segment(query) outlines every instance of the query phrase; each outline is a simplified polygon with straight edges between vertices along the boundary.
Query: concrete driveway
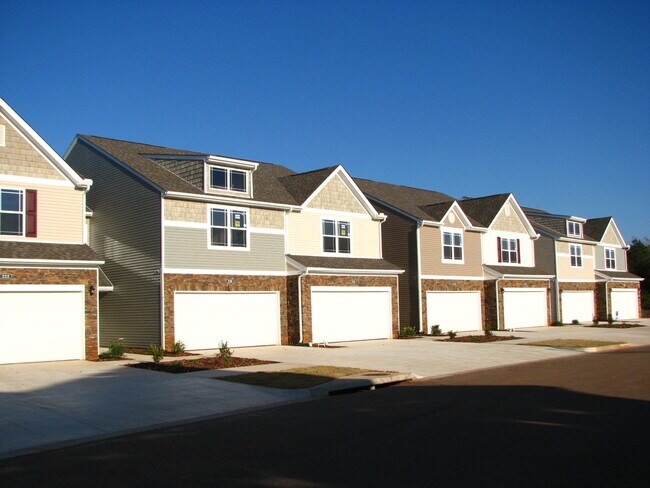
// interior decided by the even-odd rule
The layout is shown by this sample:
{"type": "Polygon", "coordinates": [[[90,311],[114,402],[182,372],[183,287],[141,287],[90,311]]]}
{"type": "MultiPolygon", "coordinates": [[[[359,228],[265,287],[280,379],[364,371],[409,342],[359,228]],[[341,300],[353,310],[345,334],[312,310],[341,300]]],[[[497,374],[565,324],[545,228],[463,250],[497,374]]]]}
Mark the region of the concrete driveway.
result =
{"type": "MultiPolygon", "coordinates": [[[[0,457],[126,432],[153,428],[161,425],[226,414],[245,409],[265,407],[308,397],[309,392],[263,388],[215,380],[216,375],[230,373],[209,371],[177,375],[124,367],[124,362],[100,362],[70,361],[0,366],[0,457]]],[[[543,347],[520,346],[524,342],[557,338],[580,338],[626,342],[636,345],[650,345],[650,327],[627,329],[598,329],[575,326],[540,328],[515,331],[522,340],[484,344],[443,343],[429,338],[348,343],[330,349],[284,346],[236,349],[235,355],[277,361],[282,364],[240,368],[246,370],[282,369],[306,365],[334,365],[410,373],[423,377],[437,377],[475,370],[548,359],[584,353],[543,347]]]]}

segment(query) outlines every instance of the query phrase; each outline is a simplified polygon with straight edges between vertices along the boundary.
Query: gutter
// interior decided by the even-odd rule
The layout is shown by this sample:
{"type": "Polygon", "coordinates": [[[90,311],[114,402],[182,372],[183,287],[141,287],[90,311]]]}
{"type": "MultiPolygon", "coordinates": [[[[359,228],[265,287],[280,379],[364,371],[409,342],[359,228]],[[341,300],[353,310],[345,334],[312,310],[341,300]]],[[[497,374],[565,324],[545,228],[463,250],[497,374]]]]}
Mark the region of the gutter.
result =
{"type": "Polygon", "coordinates": [[[246,200],[239,198],[235,198],[215,195],[201,194],[196,194],[172,191],[163,191],[163,198],[185,200],[212,203],[230,204],[235,205],[243,205],[251,207],[275,209],[280,210],[286,210],[300,212],[301,207],[292,205],[281,204],[250,200],[246,200]]]}

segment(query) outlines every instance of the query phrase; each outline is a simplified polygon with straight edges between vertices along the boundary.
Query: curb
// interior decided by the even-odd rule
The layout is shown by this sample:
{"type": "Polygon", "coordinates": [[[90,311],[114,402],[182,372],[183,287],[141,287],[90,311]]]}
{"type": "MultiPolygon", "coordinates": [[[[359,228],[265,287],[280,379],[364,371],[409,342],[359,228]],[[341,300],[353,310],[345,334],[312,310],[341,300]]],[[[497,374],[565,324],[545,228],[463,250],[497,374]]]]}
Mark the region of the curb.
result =
{"type": "Polygon", "coordinates": [[[580,351],[587,353],[602,352],[624,349],[632,347],[632,343],[623,343],[621,344],[616,344],[612,345],[600,346],[581,348],[571,348],[569,349],[580,351]]]}
{"type": "Polygon", "coordinates": [[[373,389],[378,386],[385,386],[416,379],[418,377],[411,373],[393,373],[371,372],[369,373],[355,375],[333,380],[309,389],[310,397],[321,397],[328,396],[334,393],[342,393],[347,391],[351,392],[366,389],[373,389]]]}

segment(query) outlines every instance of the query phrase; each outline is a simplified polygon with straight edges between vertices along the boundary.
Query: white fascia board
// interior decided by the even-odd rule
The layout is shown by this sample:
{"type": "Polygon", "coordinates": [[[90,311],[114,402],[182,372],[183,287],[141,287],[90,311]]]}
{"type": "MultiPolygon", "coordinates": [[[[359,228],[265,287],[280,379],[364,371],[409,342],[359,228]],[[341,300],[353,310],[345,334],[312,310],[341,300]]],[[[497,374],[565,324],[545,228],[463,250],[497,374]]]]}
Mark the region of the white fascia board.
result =
{"type": "Polygon", "coordinates": [[[558,237],[557,240],[559,241],[572,243],[579,244],[595,246],[599,243],[598,242],[585,240],[583,239],[568,237],[558,237]]]}
{"type": "Polygon", "coordinates": [[[265,208],[272,209],[294,211],[301,211],[300,207],[285,204],[281,204],[252,200],[244,200],[236,198],[215,195],[186,193],[182,192],[168,191],[163,191],[163,197],[165,198],[179,200],[185,200],[209,203],[237,205],[247,207],[265,208]]]}
{"type": "Polygon", "coordinates": [[[11,265],[19,265],[20,263],[31,264],[50,264],[57,265],[55,264],[68,265],[101,265],[105,264],[105,261],[95,261],[73,260],[64,260],[42,259],[31,259],[9,258],[0,258],[0,264],[7,263],[11,265]]]}
{"type": "Polygon", "coordinates": [[[287,255],[285,255],[286,263],[295,268],[301,272],[305,272],[307,268],[305,266],[298,262],[293,259],[287,255]]]}
{"type": "Polygon", "coordinates": [[[218,275],[241,276],[292,276],[298,274],[285,271],[269,271],[247,270],[210,269],[188,268],[178,268],[166,267],[162,269],[164,274],[179,274],[202,275],[218,275]]]}
{"type": "Polygon", "coordinates": [[[503,274],[502,277],[506,279],[514,280],[543,279],[552,279],[556,277],[553,275],[519,275],[503,274]]]}
{"type": "Polygon", "coordinates": [[[612,277],[600,272],[597,270],[595,270],[595,274],[606,281],[611,282],[617,281],[632,282],[639,282],[644,281],[644,278],[638,277],[640,278],[634,278],[616,277],[612,277]]]}
{"type": "Polygon", "coordinates": [[[225,157],[221,156],[210,155],[206,158],[206,162],[210,164],[225,165],[230,167],[234,167],[254,171],[259,167],[259,163],[247,160],[243,160],[234,158],[225,157]]]}
{"type": "Polygon", "coordinates": [[[588,219],[584,218],[575,216],[570,216],[566,219],[569,220],[581,223],[586,223],[588,219]]]}
{"type": "MultiPolygon", "coordinates": [[[[612,217],[607,227],[612,226],[614,231],[617,236],[617,237],[622,244],[622,247],[627,249],[629,246],[625,240],[616,223],[614,218],[612,217]]],[[[603,237],[604,235],[606,233],[603,233],[603,237]]]]}
{"type": "Polygon", "coordinates": [[[51,147],[37,132],[33,130],[29,124],[6,103],[4,99],[0,98],[0,112],[5,116],[18,132],[22,134],[59,172],[73,183],[78,188],[87,190],[93,181],[84,179],[69,166],[51,147]]]}
{"type": "Polygon", "coordinates": [[[394,276],[405,273],[405,270],[379,270],[357,269],[328,268],[312,267],[307,267],[306,269],[308,274],[335,275],[377,275],[394,276]]]}
{"type": "Polygon", "coordinates": [[[469,230],[473,227],[469,219],[465,213],[459,205],[455,199],[453,203],[448,210],[440,220],[440,222],[444,222],[445,220],[452,211],[455,211],[457,215],[459,215],[462,224],[465,230],[469,230]]]}
{"type": "Polygon", "coordinates": [[[504,204],[511,202],[515,210],[530,236],[534,240],[539,239],[539,234],[535,230],[522,209],[513,193],[510,193],[510,195],[504,204]]]}

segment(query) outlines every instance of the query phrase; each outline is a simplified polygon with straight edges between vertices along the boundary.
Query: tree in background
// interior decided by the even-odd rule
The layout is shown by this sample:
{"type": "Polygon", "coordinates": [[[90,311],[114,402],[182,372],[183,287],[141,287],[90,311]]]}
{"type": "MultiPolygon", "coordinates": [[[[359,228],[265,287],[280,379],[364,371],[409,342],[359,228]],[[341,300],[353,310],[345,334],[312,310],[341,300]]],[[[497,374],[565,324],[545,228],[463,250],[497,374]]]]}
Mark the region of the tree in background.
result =
{"type": "Polygon", "coordinates": [[[628,270],[645,280],[641,282],[642,298],[642,308],[645,310],[650,310],[650,238],[646,237],[642,239],[633,238],[630,248],[627,254],[628,260],[628,270]]]}

